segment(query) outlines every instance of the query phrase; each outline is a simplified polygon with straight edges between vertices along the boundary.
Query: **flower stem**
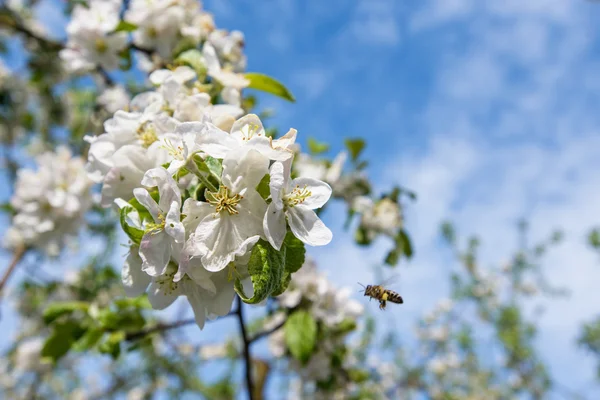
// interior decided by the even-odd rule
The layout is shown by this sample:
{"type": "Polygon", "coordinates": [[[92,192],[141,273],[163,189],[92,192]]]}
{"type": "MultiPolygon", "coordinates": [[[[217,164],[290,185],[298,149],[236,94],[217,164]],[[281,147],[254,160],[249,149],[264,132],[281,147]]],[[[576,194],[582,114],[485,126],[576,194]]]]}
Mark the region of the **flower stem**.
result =
{"type": "Polygon", "coordinates": [[[243,355],[245,367],[245,374],[249,400],[254,400],[254,390],[252,378],[252,361],[250,355],[250,341],[246,329],[244,322],[243,311],[243,304],[240,297],[236,296],[237,302],[237,313],[239,325],[243,343],[243,355]]]}

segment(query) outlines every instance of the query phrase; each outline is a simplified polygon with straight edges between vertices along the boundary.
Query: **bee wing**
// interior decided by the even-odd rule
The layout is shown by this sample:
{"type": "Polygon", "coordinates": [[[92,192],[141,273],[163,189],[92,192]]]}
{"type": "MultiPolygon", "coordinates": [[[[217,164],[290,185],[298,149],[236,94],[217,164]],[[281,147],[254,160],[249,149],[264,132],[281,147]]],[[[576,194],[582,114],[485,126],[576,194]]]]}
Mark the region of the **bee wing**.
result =
{"type": "Polygon", "coordinates": [[[398,282],[400,278],[399,274],[395,274],[385,278],[381,284],[380,282],[380,286],[387,288],[392,285],[393,285],[398,282]]]}

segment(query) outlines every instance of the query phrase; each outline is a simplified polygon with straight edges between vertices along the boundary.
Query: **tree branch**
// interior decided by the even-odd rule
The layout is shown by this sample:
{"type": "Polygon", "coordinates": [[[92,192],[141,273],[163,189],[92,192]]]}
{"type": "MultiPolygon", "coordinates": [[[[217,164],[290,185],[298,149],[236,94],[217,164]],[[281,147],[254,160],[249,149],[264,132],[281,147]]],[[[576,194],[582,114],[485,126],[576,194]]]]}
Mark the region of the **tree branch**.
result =
{"type": "Polygon", "coordinates": [[[249,400],[254,400],[254,389],[252,379],[252,361],[250,355],[250,343],[244,322],[243,311],[243,304],[240,297],[236,295],[237,303],[237,312],[238,320],[243,343],[243,355],[245,367],[245,374],[249,400]]]}
{"type": "Polygon", "coordinates": [[[282,321],[272,328],[267,330],[262,331],[254,335],[249,341],[250,344],[253,344],[254,342],[259,340],[270,335],[283,327],[286,321],[287,320],[282,321]]]}
{"type": "Polygon", "coordinates": [[[153,333],[162,332],[177,328],[195,323],[195,318],[190,319],[182,320],[167,324],[161,323],[151,327],[145,328],[139,331],[127,333],[125,339],[127,341],[132,341],[140,339],[148,335],[153,333]]]}
{"type": "Polygon", "coordinates": [[[0,281],[0,294],[1,294],[7,282],[26,252],[26,248],[23,244],[15,249],[12,259],[1,280],[0,281]]]}
{"type": "Polygon", "coordinates": [[[0,7],[0,11],[2,14],[0,17],[0,26],[8,27],[25,36],[29,39],[37,41],[38,44],[50,50],[58,51],[62,49],[63,45],[50,39],[45,38],[34,32],[21,22],[19,17],[6,7],[0,7]]]}

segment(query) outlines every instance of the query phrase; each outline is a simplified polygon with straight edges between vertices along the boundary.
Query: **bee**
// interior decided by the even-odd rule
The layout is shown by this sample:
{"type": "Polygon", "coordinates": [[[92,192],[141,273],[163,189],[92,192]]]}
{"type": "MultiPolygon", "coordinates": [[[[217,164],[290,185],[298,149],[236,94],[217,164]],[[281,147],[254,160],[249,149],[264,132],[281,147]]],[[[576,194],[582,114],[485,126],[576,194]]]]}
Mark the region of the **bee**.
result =
{"type": "Polygon", "coordinates": [[[403,299],[397,292],[387,289],[385,289],[383,285],[367,285],[366,287],[360,283],[359,283],[364,289],[364,296],[368,296],[372,299],[375,299],[379,301],[379,307],[381,310],[385,310],[388,301],[394,303],[399,304],[403,304],[403,299]]]}

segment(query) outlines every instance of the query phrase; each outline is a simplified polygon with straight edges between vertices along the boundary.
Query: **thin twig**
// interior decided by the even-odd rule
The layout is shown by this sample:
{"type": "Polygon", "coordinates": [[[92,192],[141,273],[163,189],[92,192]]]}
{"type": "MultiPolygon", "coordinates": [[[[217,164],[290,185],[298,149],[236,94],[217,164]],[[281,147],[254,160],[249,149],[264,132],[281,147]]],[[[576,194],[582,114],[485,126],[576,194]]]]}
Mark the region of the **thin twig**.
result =
{"type": "Polygon", "coordinates": [[[161,332],[177,328],[195,323],[195,319],[191,318],[191,319],[182,320],[174,322],[175,323],[165,324],[161,323],[154,326],[143,329],[139,331],[133,332],[127,334],[125,340],[129,341],[133,341],[144,337],[152,333],[161,332]]]}
{"type": "Polygon", "coordinates": [[[240,297],[236,296],[238,305],[237,306],[237,313],[239,325],[243,343],[243,354],[245,367],[245,371],[246,381],[248,392],[248,400],[254,400],[254,389],[252,379],[252,363],[250,355],[250,343],[244,322],[243,311],[243,305],[240,297]]]}
{"type": "MultiPolygon", "coordinates": [[[[125,339],[127,341],[132,341],[140,339],[147,335],[154,333],[167,331],[188,325],[196,323],[195,318],[186,319],[177,321],[172,323],[160,323],[154,326],[145,328],[141,330],[133,332],[127,333],[125,339]]],[[[237,314],[237,310],[234,310],[220,318],[223,318],[237,314]]]]}
{"type": "Polygon", "coordinates": [[[260,340],[262,338],[270,335],[283,327],[286,321],[284,320],[282,321],[272,328],[267,330],[262,331],[256,334],[251,338],[250,337],[249,343],[252,344],[256,341],[260,340]]]}
{"type": "Polygon", "coordinates": [[[1,7],[0,11],[5,12],[9,15],[8,16],[4,15],[0,19],[0,26],[3,26],[11,28],[27,37],[29,39],[35,40],[41,45],[45,47],[50,50],[61,50],[63,47],[61,43],[45,38],[34,32],[23,24],[18,16],[13,13],[6,7],[1,7]]]}
{"type": "Polygon", "coordinates": [[[26,248],[23,244],[15,249],[12,259],[1,280],[0,281],[0,295],[4,288],[10,277],[25,254],[26,252],[26,248]]]}

